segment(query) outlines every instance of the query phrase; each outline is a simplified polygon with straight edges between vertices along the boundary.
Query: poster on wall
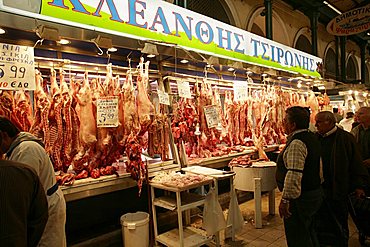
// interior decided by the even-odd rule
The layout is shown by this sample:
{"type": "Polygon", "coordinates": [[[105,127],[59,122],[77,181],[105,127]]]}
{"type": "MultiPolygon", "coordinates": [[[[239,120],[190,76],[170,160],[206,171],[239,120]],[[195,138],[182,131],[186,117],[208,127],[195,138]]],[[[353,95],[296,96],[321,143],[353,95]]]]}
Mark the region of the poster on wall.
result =
{"type": "Polygon", "coordinates": [[[10,44],[0,43],[0,90],[36,90],[35,78],[34,57],[34,48],[32,47],[16,45],[10,44]]]}

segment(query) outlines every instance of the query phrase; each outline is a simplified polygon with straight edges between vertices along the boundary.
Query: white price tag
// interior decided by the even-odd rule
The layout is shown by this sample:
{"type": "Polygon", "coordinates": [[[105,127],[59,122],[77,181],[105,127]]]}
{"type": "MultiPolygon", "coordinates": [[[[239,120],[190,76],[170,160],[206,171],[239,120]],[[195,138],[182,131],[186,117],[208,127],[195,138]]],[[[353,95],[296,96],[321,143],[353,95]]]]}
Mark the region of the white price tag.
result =
{"type": "Polygon", "coordinates": [[[0,89],[11,90],[36,90],[35,78],[34,57],[34,48],[32,47],[23,46],[1,43],[0,44],[0,89]]]}
{"type": "Polygon", "coordinates": [[[233,87],[234,89],[234,101],[246,101],[248,97],[248,86],[247,82],[239,81],[234,81],[233,87]]]}
{"type": "Polygon", "coordinates": [[[119,123],[118,116],[118,97],[116,96],[107,96],[109,97],[104,97],[97,99],[97,127],[117,127],[119,123]]]}
{"type": "Polygon", "coordinates": [[[180,97],[187,98],[192,98],[190,88],[189,82],[188,81],[184,81],[178,80],[177,83],[178,89],[178,93],[180,97]]]}
{"type": "Polygon", "coordinates": [[[170,101],[168,93],[164,92],[163,91],[158,89],[157,92],[159,100],[159,103],[162,104],[166,105],[170,105],[170,101]]]}
{"type": "Polygon", "coordinates": [[[220,122],[219,114],[217,106],[213,105],[209,105],[211,106],[206,106],[204,107],[204,111],[207,123],[208,128],[212,128],[217,127],[220,122]]]}

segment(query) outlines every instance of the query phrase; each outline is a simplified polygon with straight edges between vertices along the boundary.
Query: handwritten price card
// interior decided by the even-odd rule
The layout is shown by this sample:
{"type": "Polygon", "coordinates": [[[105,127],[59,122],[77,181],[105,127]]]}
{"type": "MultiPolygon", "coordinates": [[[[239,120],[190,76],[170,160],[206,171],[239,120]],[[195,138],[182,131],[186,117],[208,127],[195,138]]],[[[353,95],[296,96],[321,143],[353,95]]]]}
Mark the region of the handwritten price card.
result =
{"type": "Polygon", "coordinates": [[[233,87],[234,89],[234,101],[246,101],[248,97],[248,86],[247,82],[241,81],[234,81],[233,87]]]}
{"type": "Polygon", "coordinates": [[[188,81],[184,81],[178,80],[177,83],[178,89],[178,93],[180,97],[185,98],[190,98],[188,99],[192,98],[190,88],[189,82],[188,81]]]}
{"type": "Polygon", "coordinates": [[[0,43],[0,89],[9,90],[35,90],[36,88],[35,80],[34,57],[34,48],[32,47],[23,46],[0,43]]]}
{"type": "Polygon", "coordinates": [[[119,123],[118,116],[118,97],[116,96],[112,96],[110,97],[104,97],[97,99],[97,127],[117,127],[119,123]]]}
{"type": "Polygon", "coordinates": [[[220,122],[219,114],[217,106],[213,105],[209,105],[211,106],[206,106],[204,107],[204,111],[207,123],[208,128],[212,128],[217,127],[220,122]]]}
{"type": "Polygon", "coordinates": [[[162,104],[166,105],[170,105],[170,101],[168,93],[167,93],[163,91],[158,89],[157,92],[159,100],[159,103],[162,104]]]}

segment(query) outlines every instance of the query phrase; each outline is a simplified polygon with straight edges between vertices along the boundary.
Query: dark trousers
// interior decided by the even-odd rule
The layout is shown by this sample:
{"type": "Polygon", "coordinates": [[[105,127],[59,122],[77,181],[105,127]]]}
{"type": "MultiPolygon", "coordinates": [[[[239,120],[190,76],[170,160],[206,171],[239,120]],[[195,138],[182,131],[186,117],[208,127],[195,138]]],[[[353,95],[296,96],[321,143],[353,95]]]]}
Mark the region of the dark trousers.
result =
{"type": "Polygon", "coordinates": [[[288,219],[284,219],[284,223],[285,231],[287,242],[289,247],[314,247],[319,246],[318,240],[316,234],[314,224],[314,216],[320,208],[323,198],[323,194],[321,189],[311,191],[303,192],[300,197],[290,202],[290,211],[292,214],[288,219]]]}
{"type": "Polygon", "coordinates": [[[324,202],[323,202],[321,207],[317,214],[317,223],[316,230],[318,233],[318,238],[321,245],[326,245],[342,247],[347,247],[348,245],[349,234],[348,223],[348,199],[346,198],[339,200],[334,200],[331,195],[330,191],[324,190],[325,192],[324,202]]]}

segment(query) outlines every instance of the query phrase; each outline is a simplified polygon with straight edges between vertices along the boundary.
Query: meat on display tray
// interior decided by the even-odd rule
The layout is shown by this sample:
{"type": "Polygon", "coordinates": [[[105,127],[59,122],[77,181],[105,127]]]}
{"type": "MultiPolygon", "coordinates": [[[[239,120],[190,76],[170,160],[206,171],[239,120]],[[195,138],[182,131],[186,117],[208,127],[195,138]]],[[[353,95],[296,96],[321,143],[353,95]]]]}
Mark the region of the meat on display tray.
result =
{"type": "MultiPolygon", "coordinates": [[[[218,162],[228,161],[236,157],[257,152],[256,148],[253,146],[249,147],[247,147],[244,151],[240,152],[234,152],[227,155],[220,156],[216,157],[204,158],[188,158],[188,165],[203,165],[207,166],[214,163],[220,163],[218,162]]],[[[264,147],[265,152],[271,152],[277,150],[279,147],[279,145],[269,145],[264,147]]]]}

